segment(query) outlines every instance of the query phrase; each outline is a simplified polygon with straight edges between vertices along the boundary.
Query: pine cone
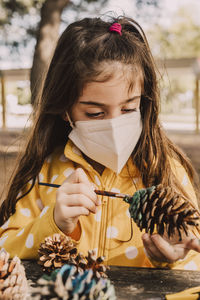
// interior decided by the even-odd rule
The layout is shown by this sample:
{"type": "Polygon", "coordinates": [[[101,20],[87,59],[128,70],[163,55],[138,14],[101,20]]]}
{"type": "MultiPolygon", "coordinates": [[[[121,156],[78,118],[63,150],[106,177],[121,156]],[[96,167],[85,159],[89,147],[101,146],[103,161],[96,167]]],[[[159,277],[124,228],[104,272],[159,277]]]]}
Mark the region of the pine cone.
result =
{"type": "Polygon", "coordinates": [[[77,251],[76,244],[73,242],[71,238],[60,234],[55,234],[51,237],[49,237],[45,238],[45,242],[40,244],[40,247],[38,251],[39,255],[39,259],[38,263],[43,266],[43,271],[47,272],[51,272],[53,270],[57,268],[60,268],[65,264],[74,259],[77,255],[77,251]]]}
{"type": "Polygon", "coordinates": [[[92,269],[94,272],[94,276],[98,278],[102,277],[106,278],[107,276],[105,272],[109,267],[103,264],[105,258],[103,256],[96,258],[96,252],[93,250],[88,251],[88,256],[85,257],[82,253],[78,253],[77,248],[75,248],[75,243],[70,239],[72,238],[59,234],[55,234],[51,237],[45,238],[45,242],[41,243],[40,247],[38,251],[39,255],[39,259],[38,263],[43,266],[43,271],[51,273],[54,269],[61,268],[65,263],[76,266],[77,272],[81,274],[88,269],[92,269]]]}
{"type": "Polygon", "coordinates": [[[101,256],[97,258],[96,257],[96,252],[93,250],[89,250],[88,252],[88,256],[86,257],[87,261],[87,264],[86,269],[92,269],[94,273],[94,274],[97,278],[104,277],[102,278],[107,278],[107,274],[105,273],[109,267],[103,264],[105,257],[101,256]]]}
{"type": "Polygon", "coordinates": [[[151,234],[154,232],[155,227],[157,228],[157,232],[162,236],[166,231],[170,238],[177,232],[181,241],[183,232],[188,236],[188,226],[199,226],[200,216],[199,212],[196,210],[188,200],[183,198],[180,194],[176,193],[171,187],[163,187],[160,183],[159,185],[144,189],[136,191],[132,197],[125,197],[124,201],[130,204],[129,211],[131,216],[138,226],[140,230],[145,229],[145,231],[151,234]]]}
{"type": "Polygon", "coordinates": [[[81,274],[77,273],[77,270],[75,266],[65,264],[61,269],[53,271],[50,276],[44,276],[38,280],[37,284],[37,288],[33,288],[32,299],[60,299],[79,300],[77,299],[86,300],[93,300],[106,299],[114,300],[116,299],[114,287],[110,282],[110,280],[102,278],[98,279],[94,277],[93,271],[91,269],[85,271],[81,274]]]}
{"type": "Polygon", "coordinates": [[[85,257],[82,253],[78,253],[77,257],[69,260],[68,264],[76,266],[77,270],[77,271],[79,274],[83,274],[85,270],[92,269],[95,277],[98,278],[102,277],[103,278],[107,278],[106,270],[110,268],[109,267],[104,265],[103,263],[105,258],[102,256],[97,258],[96,255],[96,251],[94,250],[89,250],[88,252],[88,256],[85,257]]]}
{"type": "Polygon", "coordinates": [[[16,255],[10,262],[9,259],[9,254],[3,249],[1,249],[0,254],[0,299],[9,300],[21,299],[26,299],[28,295],[28,283],[26,277],[24,268],[19,258],[16,255]]]}
{"type": "Polygon", "coordinates": [[[84,272],[87,268],[87,262],[86,258],[82,253],[78,253],[76,257],[73,260],[73,258],[69,260],[68,264],[73,265],[75,266],[77,271],[79,274],[83,274],[84,272]]]}

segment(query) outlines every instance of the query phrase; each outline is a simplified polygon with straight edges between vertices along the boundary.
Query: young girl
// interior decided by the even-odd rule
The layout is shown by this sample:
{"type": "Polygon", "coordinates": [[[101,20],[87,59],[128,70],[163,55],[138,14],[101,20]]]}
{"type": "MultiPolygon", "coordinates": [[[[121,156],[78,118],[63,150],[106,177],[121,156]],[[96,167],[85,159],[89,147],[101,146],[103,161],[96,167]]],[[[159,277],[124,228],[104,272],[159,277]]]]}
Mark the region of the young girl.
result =
{"type": "Polygon", "coordinates": [[[150,235],[142,233],[130,217],[128,210],[129,205],[120,199],[96,195],[94,189],[133,194],[136,190],[161,183],[166,186],[170,186],[181,193],[197,206],[197,198],[195,192],[194,171],[188,159],[166,136],[158,120],[159,96],[155,66],[145,35],[141,28],[134,20],[124,17],[105,21],[99,18],[87,18],[69,25],[59,40],[46,77],[35,117],[35,122],[27,146],[11,183],[7,197],[3,203],[0,213],[1,227],[0,231],[1,237],[0,243],[12,256],[17,255],[23,259],[36,259],[39,246],[45,237],[58,233],[70,236],[78,242],[78,250],[86,254],[89,249],[96,249],[97,255],[104,255],[108,265],[139,266],[145,267],[164,266],[173,268],[200,269],[200,246],[197,238],[191,233],[180,242],[176,236],[169,239],[156,234],[150,235]],[[61,185],[58,189],[39,185],[39,181],[61,185]]]}

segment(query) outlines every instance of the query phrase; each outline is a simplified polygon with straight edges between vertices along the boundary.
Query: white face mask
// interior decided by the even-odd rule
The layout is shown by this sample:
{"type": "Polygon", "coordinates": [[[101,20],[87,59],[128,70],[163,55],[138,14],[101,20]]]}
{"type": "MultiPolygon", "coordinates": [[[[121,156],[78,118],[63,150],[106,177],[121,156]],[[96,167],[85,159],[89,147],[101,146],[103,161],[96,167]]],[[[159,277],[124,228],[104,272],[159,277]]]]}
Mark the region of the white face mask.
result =
{"type": "Polygon", "coordinates": [[[76,121],[74,126],[70,123],[73,128],[69,136],[69,137],[78,148],[87,156],[97,162],[113,170],[114,172],[119,173],[129,158],[135,147],[138,141],[141,134],[142,129],[142,125],[140,111],[133,111],[135,112],[128,113],[112,119],[99,120],[81,121],[76,121]]]}

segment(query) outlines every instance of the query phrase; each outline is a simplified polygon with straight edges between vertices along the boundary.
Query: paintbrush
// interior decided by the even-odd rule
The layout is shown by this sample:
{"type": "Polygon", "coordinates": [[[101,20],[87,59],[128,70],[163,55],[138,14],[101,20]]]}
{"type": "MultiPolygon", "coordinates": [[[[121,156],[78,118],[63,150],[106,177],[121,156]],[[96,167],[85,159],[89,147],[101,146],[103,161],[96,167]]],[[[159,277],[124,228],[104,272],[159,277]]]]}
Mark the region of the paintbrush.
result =
{"type": "MultiPolygon", "coordinates": [[[[100,190],[96,190],[95,188],[94,192],[99,195],[111,197],[120,198],[131,197],[130,195],[126,194],[119,193],[106,191],[100,190]]],[[[61,185],[49,183],[39,182],[39,185],[51,187],[55,188],[59,188],[60,186],[61,185]]]]}

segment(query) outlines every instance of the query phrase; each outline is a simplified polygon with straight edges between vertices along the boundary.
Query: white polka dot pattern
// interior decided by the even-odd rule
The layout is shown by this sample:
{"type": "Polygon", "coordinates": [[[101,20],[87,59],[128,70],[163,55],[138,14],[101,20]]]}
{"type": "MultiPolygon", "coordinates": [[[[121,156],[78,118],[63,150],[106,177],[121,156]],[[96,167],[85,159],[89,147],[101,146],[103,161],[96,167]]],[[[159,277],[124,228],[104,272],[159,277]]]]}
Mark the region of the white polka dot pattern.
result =
{"type": "Polygon", "coordinates": [[[51,187],[49,188],[48,189],[46,193],[48,194],[52,192],[53,190],[53,188],[51,187]]]}
{"type": "Polygon", "coordinates": [[[28,217],[32,216],[31,215],[31,213],[30,209],[26,208],[22,208],[21,210],[20,208],[20,213],[25,216],[28,217]]]}
{"type": "Polygon", "coordinates": [[[51,163],[52,160],[52,156],[50,155],[45,159],[46,163],[51,163]]]}
{"type": "Polygon", "coordinates": [[[126,211],[126,215],[130,218],[130,213],[128,208],[126,211]]]}
{"type": "Polygon", "coordinates": [[[78,154],[76,155],[81,156],[81,151],[75,146],[73,146],[72,149],[73,153],[78,154]]]}
{"type": "Polygon", "coordinates": [[[68,162],[70,160],[63,154],[62,154],[59,159],[61,162],[68,162]]]}
{"type": "Polygon", "coordinates": [[[22,194],[22,192],[20,191],[17,196],[18,199],[22,194]]]}
{"type": "Polygon", "coordinates": [[[67,168],[63,173],[66,178],[70,176],[75,170],[72,168],[67,168]]]}
{"type": "Polygon", "coordinates": [[[55,175],[51,178],[51,183],[52,183],[57,179],[58,175],[57,174],[55,175]]]}
{"type": "Polygon", "coordinates": [[[49,208],[49,206],[45,206],[40,214],[40,218],[46,213],[49,208]]]}
{"type": "Polygon", "coordinates": [[[101,184],[101,183],[97,175],[95,175],[95,182],[99,187],[101,184]]]}
{"type": "Polygon", "coordinates": [[[9,219],[0,227],[3,229],[7,229],[10,221],[9,219]]]}
{"type": "Polygon", "coordinates": [[[138,249],[136,247],[132,246],[128,247],[127,247],[125,251],[125,254],[128,259],[134,259],[138,254],[138,249]]]}
{"type": "Polygon", "coordinates": [[[5,236],[1,238],[0,239],[0,247],[2,247],[8,237],[9,236],[5,236]]]}
{"type": "Polygon", "coordinates": [[[118,229],[117,228],[113,226],[109,226],[107,229],[106,235],[108,239],[109,237],[111,239],[112,238],[116,238],[118,234],[118,229]]]}
{"type": "MultiPolygon", "coordinates": [[[[55,175],[51,178],[51,183],[55,183],[53,182],[57,179],[58,175],[57,174],[55,175]]],[[[51,186],[47,191],[47,194],[51,192],[53,189],[51,186]]]]}
{"type": "Polygon", "coordinates": [[[23,234],[24,230],[24,228],[22,229],[18,232],[16,236],[21,236],[23,234]]]}
{"type": "Polygon", "coordinates": [[[40,210],[41,210],[45,207],[44,206],[41,199],[38,199],[37,198],[36,203],[40,210]]]}
{"type": "Polygon", "coordinates": [[[43,182],[44,178],[44,175],[41,173],[39,173],[39,182],[43,182]]]}
{"type": "Polygon", "coordinates": [[[94,216],[95,220],[98,222],[102,221],[101,220],[101,216],[102,212],[100,208],[94,216]]]}
{"type": "Polygon", "coordinates": [[[33,234],[29,234],[26,240],[25,245],[26,247],[30,249],[31,248],[33,247],[34,243],[34,239],[33,234]]]}
{"type": "Polygon", "coordinates": [[[186,174],[185,173],[182,181],[182,185],[186,186],[188,183],[188,179],[186,174]]]}
{"type": "Polygon", "coordinates": [[[195,262],[193,261],[191,261],[185,265],[184,268],[186,270],[198,270],[198,268],[195,262]]]}
{"type": "Polygon", "coordinates": [[[135,177],[137,178],[133,178],[134,183],[137,184],[139,180],[139,178],[135,177]]]}

